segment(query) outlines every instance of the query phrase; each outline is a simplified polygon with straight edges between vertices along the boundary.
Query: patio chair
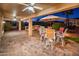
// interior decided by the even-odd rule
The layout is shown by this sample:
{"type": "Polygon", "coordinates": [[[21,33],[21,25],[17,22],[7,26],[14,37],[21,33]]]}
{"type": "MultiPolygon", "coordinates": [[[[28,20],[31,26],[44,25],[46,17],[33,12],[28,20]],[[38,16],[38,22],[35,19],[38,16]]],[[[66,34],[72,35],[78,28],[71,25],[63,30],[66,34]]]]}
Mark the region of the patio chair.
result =
{"type": "Polygon", "coordinates": [[[55,30],[53,29],[46,29],[45,39],[47,39],[45,44],[47,47],[51,47],[53,45],[54,47],[55,39],[55,30]]]}
{"type": "Polygon", "coordinates": [[[56,33],[56,42],[61,42],[63,47],[65,45],[64,38],[66,33],[68,29],[64,29],[66,30],[64,32],[58,31],[56,33]]]}
{"type": "Polygon", "coordinates": [[[39,29],[40,39],[42,41],[44,41],[45,32],[45,28],[42,26],[41,25],[39,29]]]}

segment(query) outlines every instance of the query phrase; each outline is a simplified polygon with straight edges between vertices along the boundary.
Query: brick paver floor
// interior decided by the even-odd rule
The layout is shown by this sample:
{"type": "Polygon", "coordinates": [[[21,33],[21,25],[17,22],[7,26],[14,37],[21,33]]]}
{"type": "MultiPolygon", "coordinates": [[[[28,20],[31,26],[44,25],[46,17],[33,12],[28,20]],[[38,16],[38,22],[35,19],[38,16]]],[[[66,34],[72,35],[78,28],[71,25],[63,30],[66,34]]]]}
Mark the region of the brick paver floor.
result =
{"type": "Polygon", "coordinates": [[[51,48],[45,47],[45,44],[44,43],[40,41],[39,36],[36,31],[35,33],[34,31],[34,33],[33,37],[29,38],[28,35],[27,31],[14,31],[10,32],[5,33],[5,35],[4,36],[0,43],[0,55],[2,56],[6,55],[4,56],[57,56],[70,55],[68,56],[73,55],[79,55],[79,44],[75,42],[71,41],[68,41],[64,47],[63,47],[59,44],[58,44],[53,48],[55,49],[51,48]]]}

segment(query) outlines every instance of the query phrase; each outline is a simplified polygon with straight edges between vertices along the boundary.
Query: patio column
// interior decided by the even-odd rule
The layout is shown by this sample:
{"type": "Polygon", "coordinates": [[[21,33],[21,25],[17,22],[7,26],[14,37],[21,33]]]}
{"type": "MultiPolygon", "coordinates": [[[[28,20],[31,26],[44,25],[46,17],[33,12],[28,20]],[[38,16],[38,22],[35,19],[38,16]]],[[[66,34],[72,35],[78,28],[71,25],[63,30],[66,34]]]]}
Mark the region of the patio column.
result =
{"type": "Polygon", "coordinates": [[[0,20],[0,38],[1,38],[4,32],[3,25],[3,17],[1,15],[0,20]]]}
{"type": "Polygon", "coordinates": [[[29,23],[28,32],[29,36],[32,36],[32,18],[29,18],[29,23]]]}
{"type": "Polygon", "coordinates": [[[2,35],[4,32],[4,23],[5,25],[4,21],[3,23],[4,17],[2,17],[2,23],[1,21],[2,28],[1,26],[2,30],[2,35]]]}
{"type": "Polygon", "coordinates": [[[19,31],[21,31],[21,20],[19,20],[19,31]]]}

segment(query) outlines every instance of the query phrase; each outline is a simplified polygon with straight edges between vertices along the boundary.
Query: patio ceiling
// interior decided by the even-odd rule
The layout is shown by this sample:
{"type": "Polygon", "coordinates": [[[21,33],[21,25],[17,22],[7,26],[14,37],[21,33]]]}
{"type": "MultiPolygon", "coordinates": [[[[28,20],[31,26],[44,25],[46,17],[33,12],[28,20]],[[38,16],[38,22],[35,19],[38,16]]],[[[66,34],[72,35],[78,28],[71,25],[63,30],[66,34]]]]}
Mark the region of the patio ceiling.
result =
{"type": "MultiPolygon", "coordinates": [[[[25,18],[31,15],[28,13],[28,11],[23,12],[22,10],[27,7],[18,3],[0,3],[0,15],[5,17],[8,18],[12,18],[13,11],[15,10],[17,14],[16,14],[18,18],[25,18]]],[[[39,6],[39,7],[43,8],[43,10],[50,8],[51,8],[52,5],[53,5],[55,4],[50,4],[46,3],[47,4],[43,4],[37,3],[39,4],[35,4],[35,6],[39,6]]],[[[40,10],[35,9],[35,12],[32,16],[31,14],[32,18],[34,15],[38,15],[36,14],[40,12],[40,10]]]]}
{"type": "MultiPolygon", "coordinates": [[[[28,19],[30,17],[34,17],[40,16],[44,17],[41,15],[47,15],[53,13],[51,14],[55,13],[67,10],[79,7],[79,4],[77,3],[71,3],[73,4],[67,3],[36,3],[35,5],[43,8],[44,9],[40,11],[40,10],[35,9],[35,13],[31,15],[26,11],[24,12],[22,12],[22,8],[23,10],[26,6],[16,3],[0,3],[0,16],[4,16],[6,18],[10,19],[10,20],[14,17],[12,15],[14,10],[15,10],[17,14],[16,13],[16,17],[20,19],[25,19],[23,18],[28,19]]],[[[27,3],[26,2],[26,4],[27,4],[27,3]]],[[[38,18],[39,18],[40,17],[38,17],[38,18]]]]}

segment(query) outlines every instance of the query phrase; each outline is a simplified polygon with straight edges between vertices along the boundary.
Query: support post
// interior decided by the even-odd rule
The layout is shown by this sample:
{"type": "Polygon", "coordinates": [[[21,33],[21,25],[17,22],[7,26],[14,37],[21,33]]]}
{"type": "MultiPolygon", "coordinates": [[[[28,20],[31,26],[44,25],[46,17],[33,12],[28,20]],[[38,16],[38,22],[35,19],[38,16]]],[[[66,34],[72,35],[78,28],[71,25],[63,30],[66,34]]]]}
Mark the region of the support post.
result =
{"type": "Polygon", "coordinates": [[[32,20],[33,19],[29,18],[29,22],[28,33],[31,38],[32,35],[32,20]]]}
{"type": "Polygon", "coordinates": [[[19,20],[19,31],[21,31],[21,20],[19,20]]]}
{"type": "Polygon", "coordinates": [[[4,27],[3,22],[3,17],[1,15],[0,20],[0,39],[3,35],[4,31],[3,25],[4,27]]]}

